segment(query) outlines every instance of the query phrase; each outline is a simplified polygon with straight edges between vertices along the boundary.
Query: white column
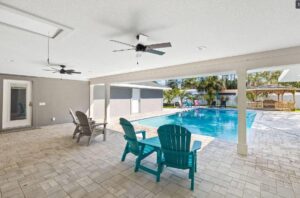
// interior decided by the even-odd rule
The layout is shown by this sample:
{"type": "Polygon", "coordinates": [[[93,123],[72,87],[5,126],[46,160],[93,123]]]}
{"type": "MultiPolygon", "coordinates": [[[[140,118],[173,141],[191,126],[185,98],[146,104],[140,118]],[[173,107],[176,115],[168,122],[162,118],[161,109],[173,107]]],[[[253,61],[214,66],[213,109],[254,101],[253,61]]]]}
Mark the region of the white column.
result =
{"type": "Polygon", "coordinates": [[[93,105],[94,99],[94,85],[91,85],[90,83],[90,96],[89,111],[89,117],[92,118],[93,118],[94,114],[94,103],[93,105]]]}
{"type": "Polygon", "coordinates": [[[110,118],[110,84],[105,83],[107,84],[104,85],[105,91],[105,99],[104,106],[105,104],[104,109],[104,122],[109,122],[110,118]]]}
{"type": "Polygon", "coordinates": [[[247,155],[248,150],[247,143],[247,137],[246,128],[247,130],[246,123],[246,109],[247,105],[246,101],[246,83],[247,73],[246,69],[242,68],[241,68],[237,70],[238,82],[238,139],[237,150],[238,154],[245,155],[247,155]]]}

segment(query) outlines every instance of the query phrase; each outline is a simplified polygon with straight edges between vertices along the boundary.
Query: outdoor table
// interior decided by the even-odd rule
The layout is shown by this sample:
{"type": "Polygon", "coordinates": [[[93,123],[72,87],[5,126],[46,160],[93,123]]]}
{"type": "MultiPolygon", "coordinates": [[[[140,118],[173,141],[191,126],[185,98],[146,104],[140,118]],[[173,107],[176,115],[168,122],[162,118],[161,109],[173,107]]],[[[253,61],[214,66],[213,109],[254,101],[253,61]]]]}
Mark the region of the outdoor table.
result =
{"type": "Polygon", "coordinates": [[[138,157],[136,161],[136,165],[135,169],[136,173],[139,169],[141,169],[147,172],[156,176],[156,181],[159,182],[160,180],[160,175],[162,171],[162,166],[161,161],[162,163],[162,157],[161,146],[160,141],[158,136],[154,137],[141,140],[138,141],[142,148],[141,149],[140,155],[138,157]],[[157,153],[157,166],[158,164],[157,170],[154,170],[149,168],[142,165],[141,164],[141,157],[144,150],[145,146],[150,146],[154,148],[157,153]]]}

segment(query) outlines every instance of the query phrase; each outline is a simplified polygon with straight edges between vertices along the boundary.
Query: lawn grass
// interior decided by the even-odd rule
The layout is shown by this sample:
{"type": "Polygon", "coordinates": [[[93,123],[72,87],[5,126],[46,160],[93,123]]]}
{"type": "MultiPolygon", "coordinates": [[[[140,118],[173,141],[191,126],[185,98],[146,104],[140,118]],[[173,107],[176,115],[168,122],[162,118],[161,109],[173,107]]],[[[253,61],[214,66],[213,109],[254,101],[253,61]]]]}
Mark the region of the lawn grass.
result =
{"type": "Polygon", "coordinates": [[[164,105],[163,108],[178,108],[176,106],[172,105],[164,105]]]}
{"type": "Polygon", "coordinates": [[[300,109],[296,109],[295,112],[300,112],[300,109]]]}

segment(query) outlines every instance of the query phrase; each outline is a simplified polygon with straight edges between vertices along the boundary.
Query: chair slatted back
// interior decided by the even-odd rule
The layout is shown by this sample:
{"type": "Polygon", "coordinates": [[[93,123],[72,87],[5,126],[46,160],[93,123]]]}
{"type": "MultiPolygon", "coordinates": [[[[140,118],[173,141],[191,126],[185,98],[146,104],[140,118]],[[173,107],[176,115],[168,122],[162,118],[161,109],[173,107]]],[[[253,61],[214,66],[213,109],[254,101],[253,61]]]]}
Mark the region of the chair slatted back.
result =
{"type": "Polygon", "coordinates": [[[70,108],[69,107],[69,112],[72,118],[73,122],[75,125],[79,124],[79,122],[74,113],[72,109],[70,108]]]}
{"type": "Polygon", "coordinates": [[[186,128],[176,125],[164,125],[160,127],[159,126],[158,133],[159,137],[163,154],[164,154],[165,162],[166,165],[172,167],[177,168],[184,169],[188,168],[190,149],[191,137],[191,132],[189,132],[186,128]]]}
{"type": "Polygon", "coordinates": [[[90,121],[89,123],[88,118],[86,114],[82,112],[78,111],[76,111],[76,115],[78,119],[81,129],[82,132],[80,133],[84,133],[82,134],[90,136],[92,133],[91,127],[90,125],[90,121]]]}
{"type": "Polygon", "coordinates": [[[129,121],[124,118],[120,118],[120,125],[121,125],[123,129],[125,134],[124,136],[125,140],[129,143],[129,151],[134,154],[137,155],[138,155],[140,150],[135,131],[133,126],[129,121]]]}

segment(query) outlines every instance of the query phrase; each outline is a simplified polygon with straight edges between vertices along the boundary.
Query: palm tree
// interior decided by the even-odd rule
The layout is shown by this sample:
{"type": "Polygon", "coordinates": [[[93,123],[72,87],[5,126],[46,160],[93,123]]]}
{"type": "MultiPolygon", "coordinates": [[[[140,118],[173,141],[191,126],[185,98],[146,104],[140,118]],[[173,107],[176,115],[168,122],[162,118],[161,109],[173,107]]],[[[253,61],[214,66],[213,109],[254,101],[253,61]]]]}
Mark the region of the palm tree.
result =
{"type": "Polygon", "coordinates": [[[183,101],[189,94],[185,91],[187,90],[182,89],[184,90],[181,90],[179,91],[177,96],[179,97],[180,103],[181,108],[183,105],[183,101]]]}
{"type": "Polygon", "coordinates": [[[209,105],[211,105],[212,101],[214,101],[215,98],[219,91],[220,91],[224,88],[223,83],[222,79],[221,81],[217,76],[209,76],[211,77],[202,78],[198,84],[197,89],[199,91],[205,91],[206,93],[206,95],[204,97],[208,104],[209,105]]]}
{"type": "Polygon", "coordinates": [[[173,88],[175,89],[168,90],[163,92],[164,98],[164,100],[168,101],[167,102],[167,104],[171,104],[174,99],[178,96],[179,92],[180,92],[178,88],[173,88]]]}
{"type": "Polygon", "coordinates": [[[196,78],[186,78],[188,79],[184,79],[182,83],[182,88],[187,89],[195,89],[197,87],[198,83],[198,79],[196,78]]]}

